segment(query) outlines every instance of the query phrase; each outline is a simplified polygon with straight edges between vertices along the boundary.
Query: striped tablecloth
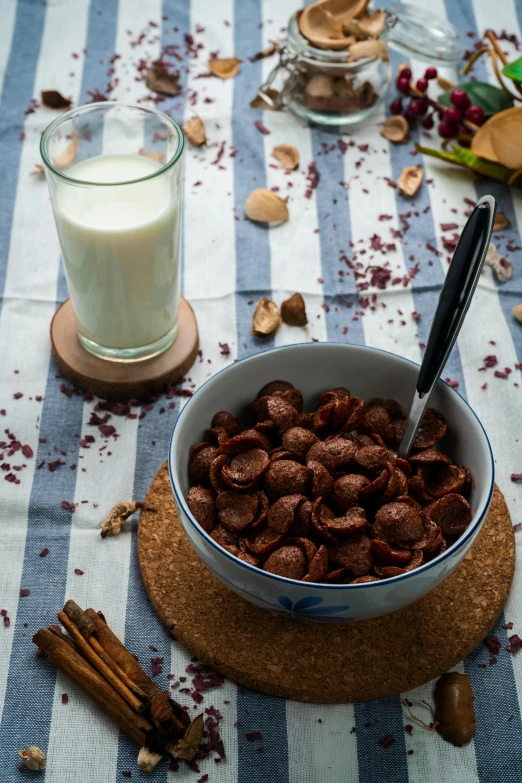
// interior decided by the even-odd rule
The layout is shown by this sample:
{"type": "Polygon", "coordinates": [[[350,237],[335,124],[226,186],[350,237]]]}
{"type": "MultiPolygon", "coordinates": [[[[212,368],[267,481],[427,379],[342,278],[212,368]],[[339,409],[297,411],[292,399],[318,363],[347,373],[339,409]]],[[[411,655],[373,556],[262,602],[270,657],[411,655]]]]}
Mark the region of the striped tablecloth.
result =
{"type": "MultiPolygon", "coordinates": [[[[491,191],[512,223],[496,244],[515,265],[513,280],[500,286],[486,269],[459,340],[444,373],[468,400],[486,426],[496,457],[497,481],[505,494],[514,522],[521,521],[522,485],[510,482],[510,474],[522,472],[520,363],[522,359],[522,326],[512,317],[511,306],[521,301],[521,193],[424,160],[426,182],[412,205],[389,186],[405,166],[422,160],[412,156],[412,144],[391,146],[378,134],[384,111],[347,135],[310,128],[286,113],[256,112],[248,104],[274,60],[248,60],[271,40],[280,37],[297,0],[59,0],[0,0],[0,440],[24,443],[23,452],[0,449],[0,607],[8,613],[0,632],[0,781],[21,781],[17,750],[34,743],[48,752],[46,783],[110,783],[129,770],[137,780],[136,747],[96,711],[79,690],[36,655],[31,634],[52,622],[67,597],[104,611],[112,627],[142,660],[163,656],[162,685],[168,672],[183,675],[191,655],[171,639],[148,604],[137,564],[135,530],[101,542],[97,525],[117,499],[141,498],[167,453],[169,435],[184,398],[158,399],[133,418],[111,415],[119,437],[106,438],[89,422],[97,401],[74,394],[58,375],[50,354],[48,328],[54,311],[67,293],[46,183],[34,172],[41,132],[56,114],[30,103],[45,89],[58,89],[79,105],[101,92],[126,101],[148,98],[138,65],[158,58],[164,47],[181,74],[182,95],[159,104],[179,122],[196,111],[205,121],[210,144],[204,149],[188,148],[185,158],[184,292],[198,315],[202,352],[184,385],[190,390],[228,363],[269,346],[314,339],[369,344],[419,361],[447,264],[446,223],[463,224],[469,203],[491,191]],[[307,332],[285,326],[264,343],[250,335],[253,301],[266,294],[279,302],[298,289],[305,296],[310,324],[307,332]],[[289,195],[290,221],[271,231],[243,219],[245,198],[258,185],[289,195]],[[408,278],[408,284],[361,290],[344,260],[355,255],[364,264],[389,262],[394,276],[408,278]],[[233,80],[202,78],[210,52],[242,57],[241,73],[233,80]],[[274,166],[271,149],[284,141],[298,146],[301,168],[289,175],[274,166]],[[313,160],[321,177],[317,188],[307,194],[307,173],[313,160]],[[497,356],[499,365],[480,371],[487,355],[497,356]],[[271,134],[262,135],[253,123],[260,118],[271,134]],[[79,446],[86,434],[96,437],[89,449],[79,446]]],[[[215,706],[223,715],[220,727],[227,754],[225,762],[201,761],[199,774],[184,766],[175,774],[162,763],[148,779],[267,783],[378,783],[493,783],[522,780],[522,658],[502,649],[494,666],[483,644],[457,668],[470,674],[476,697],[477,729],[473,743],[458,750],[417,726],[409,736],[400,697],[355,705],[321,706],[287,702],[242,689],[230,682],[206,694],[202,707],[215,706]],[[384,749],[379,741],[390,733],[396,741],[384,749]],[[245,734],[261,731],[262,740],[250,741],[245,734]]],[[[420,0],[415,4],[452,20],[470,46],[487,27],[521,36],[521,0],[420,0]]],[[[522,635],[521,577],[518,573],[510,599],[494,633],[507,644],[506,620],[522,635]]],[[[410,699],[431,698],[432,683],[408,694],[410,699]]],[[[479,62],[476,77],[493,80],[488,64],[479,62]]],[[[422,64],[413,62],[414,73],[422,76],[422,64]]],[[[515,43],[501,43],[514,55],[515,43]]]]}

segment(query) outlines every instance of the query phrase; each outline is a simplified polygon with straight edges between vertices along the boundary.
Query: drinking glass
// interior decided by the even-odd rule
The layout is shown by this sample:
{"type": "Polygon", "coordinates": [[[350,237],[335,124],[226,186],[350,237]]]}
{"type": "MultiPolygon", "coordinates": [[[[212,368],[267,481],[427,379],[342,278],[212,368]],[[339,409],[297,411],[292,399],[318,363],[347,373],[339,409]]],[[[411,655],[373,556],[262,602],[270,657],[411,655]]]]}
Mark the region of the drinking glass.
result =
{"type": "Polygon", "coordinates": [[[117,102],[102,102],[78,107],[58,118],[45,131],[41,140],[41,154],[55,218],[72,306],[76,318],[79,341],[86,350],[100,358],[116,361],[137,361],[160,354],[172,345],[177,336],[180,293],[180,239],[181,231],[183,134],[175,121],[155,108],[117,102]]]}

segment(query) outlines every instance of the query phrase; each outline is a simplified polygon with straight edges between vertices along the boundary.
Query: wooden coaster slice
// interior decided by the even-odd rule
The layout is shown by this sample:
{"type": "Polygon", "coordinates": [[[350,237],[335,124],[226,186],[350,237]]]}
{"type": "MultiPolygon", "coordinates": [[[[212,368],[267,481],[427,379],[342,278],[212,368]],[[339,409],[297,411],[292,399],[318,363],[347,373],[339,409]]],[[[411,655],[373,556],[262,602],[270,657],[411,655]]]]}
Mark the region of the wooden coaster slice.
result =
{"type": "Polygon", "coordinates": [[[186,374],[196,359],[199,346],[198,330],[194,313],[188,302],[182,297],[180,303],[178,336],[172,346],[160,355],[150,359],[134,362],[117,362],[100,359],[87,352],[80,344],[77,334],[77,325],[70,299],[66,300],[56,312],[51,323],[51,343],[56,364],[61,374],[77,387],[110,400],[126,400],[134,398],[143,398],[161,391],[170,383],[174,383],[186,374]]]}
{"type": "Polygon", "coordinates": [[[386,697],[413,688],[442,674],[468,655],[490,631],[505,604],[513,577],[515,561],[515,546],[511,520],[502,493],[496,487],[490,510],[474,545],[456,571],[432,592],[416,603],[390,615],[364,622],[331,625],[295,620],[271,614],[246,602],[226,588],[202,563],[185,537],[175,509],[165,462],[152,483],[145,500],[145,506],[156,510],[142,512],[138,534],[138,554],[145,587],[154,607],[171,634],[202,660],[234,681],[263,692],[299,701],[345,703],[386,697]]]}

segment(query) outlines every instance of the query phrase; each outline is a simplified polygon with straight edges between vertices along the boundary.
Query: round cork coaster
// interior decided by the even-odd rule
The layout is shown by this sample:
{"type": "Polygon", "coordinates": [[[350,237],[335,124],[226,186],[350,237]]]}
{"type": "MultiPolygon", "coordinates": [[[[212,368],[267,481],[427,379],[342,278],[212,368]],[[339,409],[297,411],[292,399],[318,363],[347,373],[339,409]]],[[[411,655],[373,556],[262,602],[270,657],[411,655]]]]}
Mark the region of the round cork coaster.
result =
{"type": "Polygon", "coordinates": [[[414,604],[387,616],[367,621],[333,625],[302,621],[271,614],[246,602],[228,589],[202,564],[184,534],[175,509],[165,462],[152,483],[145,500],[146,511],[142,511],[138,533],[138,553],[143,580],[151,602],[171,634],[199,658],[226,676],[242,685],[273,695],[300,701],[324,703],[345,703],[385,697],[411,689],[442,674],[468,655],[490,631],[505,604],[513,577],[515,562],[515,543],[510,516],[502,492],[496,487],[489,513],[473,546],[454,573],[429,594],[414,604]]]}
{"type": "Polygon", "coordinates": [[[70,299],[66,300],[56,312],[51,323],[50,332],[53,352],[56,364],[60,373],[77,387],[96,395],[111,400],[126,400],[134,398],[142,398],[161,391],[170,383],[174,383],[185,375],[196,359],[199,346],[198,328],[194,313],[188,302],[182,297],[180,302],[178,335],[172,346],[163,353],[150,359],[133,362],[116,362],[97,358],[84,349],[78,340],[76,320],[70,299]]]}

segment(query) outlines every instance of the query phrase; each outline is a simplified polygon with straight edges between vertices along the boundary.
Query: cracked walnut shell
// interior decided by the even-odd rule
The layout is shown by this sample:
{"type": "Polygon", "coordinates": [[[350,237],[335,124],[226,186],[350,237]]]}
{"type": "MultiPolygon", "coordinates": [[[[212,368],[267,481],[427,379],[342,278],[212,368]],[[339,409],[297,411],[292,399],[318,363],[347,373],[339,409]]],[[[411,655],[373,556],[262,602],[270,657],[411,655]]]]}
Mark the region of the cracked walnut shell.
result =
{"type": "Polygon", "coordinates": [[[394,143],[404,143],[408,141],[410,133],[408,121],[401,115],[397,115],[388,118],[383,124],[381,132],[381,136],[394,143]]]}
{"type": "Polygon", "coordinates": [[[270,335],[277,330],[281,323],[281,318],[276,304],[264,296],[257,304],[255,312],[253,317],[252,330],[253,335],[262,337],[270,335]]]}
{"type": "Polygon", "coordinates": [[[280,168],[288,170],[295,170],[299,165],[299,153],[296,147],[290,144],[281,144],[275,147],[274,147],[271,154],[279,163],[280,168]]]}
{"type": "Polygon", "coordinates": [[[207,143],[204,123],[199,116],[193,116],[186,121],[183,126],[183,131],[190,144],[194,146],[201,146],[207,143]]]}
{"type": "Polygon", "coordinates": [[[411,197],[416,194],[422,182],[423,176],[423,171],[422,166],[418,165],[404,168],[400,176],[397,181],[397,185],[400,195],[411,197]]]}
{"type": "Polygon", "coordinates": [[[282,198],[272,191],[264,188],[256,188],[248,197],[245,204],[245,214],[247,218],[255,222],[286,222],[289,217],[289,212],[286,203],[282,198]]]}
{"type": "Polygon", "coordinates": [[[239,71],[239,67],[242,62],[241,58],[233,57],[229,58],[215,58],[208,61],[208,69],[216,76],[223,79],[227,79],[235,77],[239,71]]]}

